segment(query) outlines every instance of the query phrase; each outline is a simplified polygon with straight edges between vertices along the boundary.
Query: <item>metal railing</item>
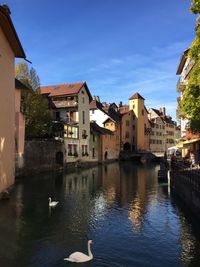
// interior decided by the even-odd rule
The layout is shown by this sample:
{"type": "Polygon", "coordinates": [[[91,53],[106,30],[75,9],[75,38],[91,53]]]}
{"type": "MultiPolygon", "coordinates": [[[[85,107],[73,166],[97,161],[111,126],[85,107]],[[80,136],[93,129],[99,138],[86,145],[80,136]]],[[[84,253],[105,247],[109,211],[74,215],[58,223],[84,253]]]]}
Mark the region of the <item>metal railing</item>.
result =
{"type": "Polygon", "coordinates": [[[189,161],[185,161],[179,160],[177,161],[172,161],[170,165],[171,171],[172,181],[173,179],[175,183],[175,180],[179,179],[179,180],[181,179],[183,183],[186,183],[192,187],[199,192],[200,192],[200,167],[198,166],[191,166],[190,162],[189,161]]]}

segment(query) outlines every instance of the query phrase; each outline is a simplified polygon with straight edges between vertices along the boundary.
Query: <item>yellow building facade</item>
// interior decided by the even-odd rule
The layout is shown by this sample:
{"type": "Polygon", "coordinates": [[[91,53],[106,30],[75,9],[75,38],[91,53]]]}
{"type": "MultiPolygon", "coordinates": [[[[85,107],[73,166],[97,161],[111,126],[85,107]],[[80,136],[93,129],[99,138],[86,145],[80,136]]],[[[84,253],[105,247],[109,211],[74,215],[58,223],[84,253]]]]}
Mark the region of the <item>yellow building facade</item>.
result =
{"type": "Polygon", "coordinates": [[[0,6],[0,49],[1,53],[0,60],[0,74],[1,72],[0,81],[0,144],[0,193],[8,188],[14,183],[15,171],[15,86],[14,67],[14,63],[15,57],[25,58],[25,54],[19,40],[13,24],[10,17],[10,10],[6,5],[0,6]]]}
{"type": "Polygon", "coordinates": [[[146,123],[145,116],[145,112],[144,99],[139,93],[135,93],[134,95],[129,98],[129,110],[133,110],[136,119],[135,132],[135,138],[136,150],[139,151],[145,151],[146,149],[146,145],[145,147],[146,142],[145,137],[145,121],[146,123]]]}

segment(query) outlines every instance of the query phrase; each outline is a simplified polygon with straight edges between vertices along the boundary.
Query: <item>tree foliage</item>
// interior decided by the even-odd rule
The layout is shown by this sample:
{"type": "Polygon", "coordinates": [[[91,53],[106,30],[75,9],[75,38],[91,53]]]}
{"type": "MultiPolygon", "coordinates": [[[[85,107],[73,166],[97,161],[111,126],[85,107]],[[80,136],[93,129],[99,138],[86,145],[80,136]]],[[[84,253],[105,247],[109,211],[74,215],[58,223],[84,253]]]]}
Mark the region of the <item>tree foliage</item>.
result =
{"type": "Polygon", "coordinates": [[[200,1],[198,0],[192,0],[191,3],[191,7],[190,8],[191,12],[195,14],[199,14],[200,12],[200,1]]]}
{"type": "Polygon", "coordinates": [[[45,137],[50,135],[51,123],[52,119],[48,107],[48,103],[47,99],[42,96],[39,91],[40,87],[40,81],[35,69],[33,68],[29,69],[27,63],[21,62],[16,65],[15,74],[16,78],[25,84],[30,90],[23,90],[21,95],[22,99],[22,107],[25,117],[25,128],[26,138],[30,138],[45,137]]]}
{"type": "MultiPolygon", "coordinates": [[[[189,58],[195,62],[195,63],[190,73],[189,79],[180,101],[180,108],[182,117],[187,118],[188,120],[188,127],[191,131],[195,133],[199,133],[200,131],[200,22],[199,17],[198,17],[196,29],[196,35],[188,54],[189,58]]],[[[190,9],[192,13],[200,15],[200,1],[198,0],[192,0],[190,9]]]]}

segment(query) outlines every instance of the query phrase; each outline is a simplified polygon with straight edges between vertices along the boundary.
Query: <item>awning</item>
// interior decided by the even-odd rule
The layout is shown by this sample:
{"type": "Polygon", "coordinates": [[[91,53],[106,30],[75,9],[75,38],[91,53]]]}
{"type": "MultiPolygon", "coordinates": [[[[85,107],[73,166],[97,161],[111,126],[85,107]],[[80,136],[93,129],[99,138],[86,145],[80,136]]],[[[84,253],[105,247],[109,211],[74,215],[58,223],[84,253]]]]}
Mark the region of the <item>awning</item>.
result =
{"type": "Polygon", "coordinates": [[[200,141],[200,138],[198,138],[189,140],[183,142],[183,146],[186,146],[193,143],[200,141]]]}
{"type": "Polygon", "coordinates": [[[183,142],[178,143],[177,146],[176,144],[177,148],[182,149],[183,147],[183,142]]]}
{"type": "Polygon", "coordinates": [[[174,151],[172,150],[178,150],[178,147],[177,146],[173,146],[166,149],[170,151],[170,150],[174,151]]]}

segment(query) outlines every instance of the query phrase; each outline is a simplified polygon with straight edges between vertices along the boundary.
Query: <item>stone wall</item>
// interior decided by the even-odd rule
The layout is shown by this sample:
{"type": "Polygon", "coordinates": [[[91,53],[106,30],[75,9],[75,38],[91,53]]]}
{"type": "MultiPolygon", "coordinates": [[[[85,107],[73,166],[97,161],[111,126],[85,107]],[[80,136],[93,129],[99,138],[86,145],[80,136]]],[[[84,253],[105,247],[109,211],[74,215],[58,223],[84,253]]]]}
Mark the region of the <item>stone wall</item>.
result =
{"type": "Polygon", "coordinates": [[[64,143],[58,140],[32,140],[30,141],[26,141],[25,144],[24,155],[22,156],[16,155],[16,172],[15,176],[17,177],[22,176],[27,176],[31,174],[35,174],[43,171],[52,170],[56,170],[60,169],[64,167],[65,158],[64,143]]]}

